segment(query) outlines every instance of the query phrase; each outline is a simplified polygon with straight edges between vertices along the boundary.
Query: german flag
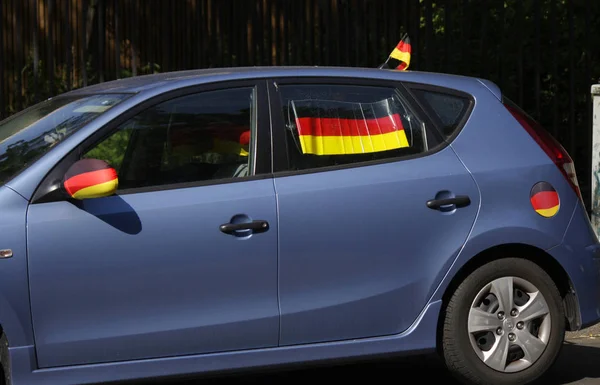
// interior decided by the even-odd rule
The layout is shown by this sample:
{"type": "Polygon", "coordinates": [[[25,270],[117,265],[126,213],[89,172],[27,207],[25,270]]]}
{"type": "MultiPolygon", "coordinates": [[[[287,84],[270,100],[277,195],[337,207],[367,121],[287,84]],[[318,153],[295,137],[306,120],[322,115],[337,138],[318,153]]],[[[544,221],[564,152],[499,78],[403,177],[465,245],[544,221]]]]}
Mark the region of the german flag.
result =
{"type": "Polygon", "coordinates": [[[362,103],[316,100],[292,101],[301,149],[304,154],[327,155],[360,154],[385,151],[410,146],[398,111],[394,111],[396,104],[393,99],[389,98],[375,103],[362,103]]]}
{"type": "Polygon", "coordinates": [[[388,58],[379,68],[384,68],[400,70],[405,70],[409,67],[410,63],[411,55],[411,46],[410,39],[406,33],[404,36],[390,54],[388,58]]]}
{"type": "Polygon", "coordinates": [[[558,193],[556,191],[548,182],[539,182],[532,188],[530,196],[531,203],[535,211],[542,216],[547,218],[552,217],[558,212],[560,205],[558,193]]]}
{"type": "Polygon", "coordinates": [[[84,159],[77,162],[69,169],[65,175],[63,184],[65,189],[70,196],[76,199],[85,199],[102,197],[112,195],[118,186],[118,177],[116,171],[105,162],[101,160],[93,159],[84,159]]]}

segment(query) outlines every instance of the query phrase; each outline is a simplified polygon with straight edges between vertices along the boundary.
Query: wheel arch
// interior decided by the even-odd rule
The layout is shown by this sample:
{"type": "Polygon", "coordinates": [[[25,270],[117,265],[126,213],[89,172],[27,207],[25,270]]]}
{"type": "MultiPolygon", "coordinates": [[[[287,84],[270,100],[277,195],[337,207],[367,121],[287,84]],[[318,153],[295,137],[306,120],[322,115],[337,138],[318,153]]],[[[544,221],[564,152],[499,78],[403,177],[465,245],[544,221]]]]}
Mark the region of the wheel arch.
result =
{"type": "Polygon", "coordinates": [[[486,263],[497,260],[509,257],[520,258],[531,261],[543,269],[550,276],[557,286],[563,300],[563,304],[565,311],[567,331],[578,330],[581,326],[581,319],[575,291],[571,279],[565,270],[555,258],[540,248],[526,244],[516,243],[498,245],[484,250],[477,254],[466,262],[451,279],[442,296],[442,308],[439,315],[437,333],[437,345],[439,350],[441,339],[441,332],[445,316],[445,309],[451,296],[463,280],[475,270],[486,263]]]}
{"type": "Polygon", "coordinates": [[[7,385],[11,384],[11,366],[9,350],[9,343],[8,338],[4,332],[2,325],[0,323],[0,385],[7,385]]]}

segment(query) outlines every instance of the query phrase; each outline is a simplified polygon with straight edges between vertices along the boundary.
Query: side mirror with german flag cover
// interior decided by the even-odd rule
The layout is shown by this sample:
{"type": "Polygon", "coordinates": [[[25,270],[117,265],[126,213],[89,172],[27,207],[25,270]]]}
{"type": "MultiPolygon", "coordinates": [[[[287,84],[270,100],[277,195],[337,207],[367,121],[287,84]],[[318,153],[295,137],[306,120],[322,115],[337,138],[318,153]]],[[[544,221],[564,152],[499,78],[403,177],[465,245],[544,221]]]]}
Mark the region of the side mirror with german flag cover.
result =
{"type": "Polygon", "coordinates": [[[113,195],[116,191],[118,187],[118,178],[117,171],[106,162],[102,160],[94,159],[83,159],[74,163],[65,174],[63,181],[63,188],[70,197],[79,200],[98,198],[113,195]]]}

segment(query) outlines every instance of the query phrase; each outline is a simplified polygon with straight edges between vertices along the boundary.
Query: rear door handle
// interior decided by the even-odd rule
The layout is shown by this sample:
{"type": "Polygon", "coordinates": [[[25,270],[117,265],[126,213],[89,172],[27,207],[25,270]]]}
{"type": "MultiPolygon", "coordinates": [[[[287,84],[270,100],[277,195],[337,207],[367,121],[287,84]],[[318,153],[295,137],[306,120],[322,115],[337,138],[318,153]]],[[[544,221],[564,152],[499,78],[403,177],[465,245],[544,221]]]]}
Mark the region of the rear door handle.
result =
{"type": "Polygon", "coordinates": [[[251,230],[254,232],[263,232],[269,230],[269,223],[264,220],[255,220],[251,222],[241,223],[228,223],[220,225],[219,229],[224,233],[231,234],[237,231],[246,230],[251,230]]]}
{"type": "Polygon", "coordinates": [[[457,196],[453,198],[437,199],[430,200],[426,202],[427,206],[432,209],[439,209],[444,206],[454,205],[458,208],[468,206],[471,202],[469,196],[457,196]]]}

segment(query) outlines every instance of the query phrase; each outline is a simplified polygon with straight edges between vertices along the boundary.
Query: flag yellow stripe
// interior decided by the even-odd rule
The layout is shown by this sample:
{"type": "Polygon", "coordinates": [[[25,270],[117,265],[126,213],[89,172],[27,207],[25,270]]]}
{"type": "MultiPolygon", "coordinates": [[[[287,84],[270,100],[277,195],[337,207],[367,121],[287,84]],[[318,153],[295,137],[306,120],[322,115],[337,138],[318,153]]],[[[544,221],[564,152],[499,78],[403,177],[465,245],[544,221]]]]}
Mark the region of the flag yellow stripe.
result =
{"type": "Polygon", "coordinates": [[[536,210],[537,213],[545,217],[551,217],[555,215],[558,211],[560,206],[558,205],[548,209],[540,209],[536,210]]]}
{"type": "Polygon", "coordinates": [[[395,48],[389,56],[395,59],[406,63],[408,67],[409,62],[410,64],[411,55],[409,52],[405,52],[401,51],[397,48],[395,48]]]}
{"type": "Polygon", "coordinates": [[[387,133],[367,136],[322,136],[300,135],[300,139],[302,150],[304,154],[329,155],[357,154],[378,152],[406,147],[410,147],[404,130],[399,130],[387,133]]]}
{"type": "Polygon", "coordinates": [[[73,198],[78,199],[86,199],[97,198],[112,195],[116,190],[118,186],[118,178],[110,181],[98,184],[78,190],[74,195],[73,193],[73,198]]]}

